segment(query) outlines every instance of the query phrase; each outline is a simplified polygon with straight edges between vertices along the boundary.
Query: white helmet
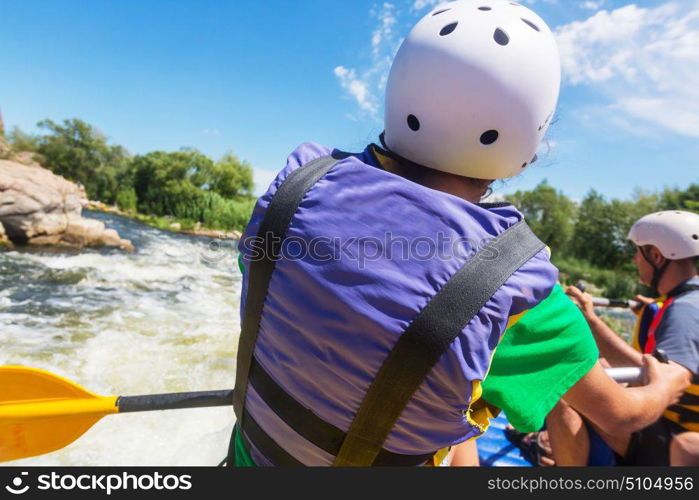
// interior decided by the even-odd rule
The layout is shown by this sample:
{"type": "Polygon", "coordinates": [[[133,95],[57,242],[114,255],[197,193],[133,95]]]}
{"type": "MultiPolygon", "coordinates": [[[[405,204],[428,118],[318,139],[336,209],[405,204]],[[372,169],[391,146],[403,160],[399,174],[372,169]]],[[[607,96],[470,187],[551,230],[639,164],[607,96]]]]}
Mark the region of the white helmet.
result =
{"type": "Polygon", "coordinates": [[[662,211],[645,216],[635,223],[629,233],[628,238],[638,247],[649,245],[654,245],[667,260],[680,260],[699,256],[699,214],[685,211],[662,211]]]}
{"type": "Polygon", "coordinates": [[[560,59],[554,36],[543,20],[532,11],[516,3],[502,0],[463,0],[440,5],[418,23],[402,44],[393,63],[387,84],[385,112],[385,144],[393,152],[411,161],[438,170],[479,179],[501,179],[518,175],[531,163],[555,112],[560,86],[560,59]]]}

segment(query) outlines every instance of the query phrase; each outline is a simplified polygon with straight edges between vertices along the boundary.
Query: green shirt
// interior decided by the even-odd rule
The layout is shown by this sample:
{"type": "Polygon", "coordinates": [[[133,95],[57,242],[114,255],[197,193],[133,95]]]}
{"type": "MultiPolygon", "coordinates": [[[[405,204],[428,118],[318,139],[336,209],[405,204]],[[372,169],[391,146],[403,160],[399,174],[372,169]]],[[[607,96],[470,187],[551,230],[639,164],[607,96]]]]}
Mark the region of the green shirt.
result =
{"type": "Polygon", "coordinates": [[[565,393],[592,368],[599,358],[599,352],[587,322],[578,308],[565,294],[561,286],[557,285],[548,298],[522,316],[520,320],[507,330],[500,342],[494,355],[489,373],[483,383],[483,397],[488,403],[504,410],[511,424],[520,432],[532,432],[540,430],[546,416],[565,393]]]}

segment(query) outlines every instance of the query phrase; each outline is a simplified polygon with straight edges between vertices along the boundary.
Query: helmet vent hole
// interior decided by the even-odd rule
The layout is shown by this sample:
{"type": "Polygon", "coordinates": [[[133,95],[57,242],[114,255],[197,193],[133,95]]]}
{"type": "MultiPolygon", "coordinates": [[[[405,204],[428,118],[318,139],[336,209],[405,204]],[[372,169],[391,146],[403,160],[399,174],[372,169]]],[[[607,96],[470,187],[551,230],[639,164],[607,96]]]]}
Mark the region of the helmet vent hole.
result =
{"type": "Polygon", "coordinates": [[[695,240],[699,240],[699,235],[695,234],[691,236],[693,237],[692,238],[695,240]]]}
{"type": "Polygon", "coordinates": [[[528,163],[525,162],[522,166],[521,169],[525,169],[527,167],[528,163]]]}
{"type": "Polygon", "coordinates": [[[510,2],[510,5],[517,6],[517,7],[521,6],[520,4],[512,2],[510,2]]]}
{"type": "Polygon", "coordinates": [[[506,46],[509,42],[510,40],[508,35],[501,28],[497,28],[494,33],[494,39],[499,45],[506,46]]]}
{"type": "Polygon", "coordinates": [[[522,18],[521,19],[522,21],[533,29],[538,32],[540,32],[540,30],[538,26],[532,22],[526,19],[522,18]]]}
{"type": "Polygon", "coordinates": [[[451,34],[456,28],[458,24],[458,22],[454,22],[444,27],[440,32],[440,36],[445,36],[451,34]]]}
{"type": "Polygon", "coordinates": [[[443,10],[439,10],[433,13],[432,16],[436,16],[443,13],[448,11],[452,9],[441,9],[443,10]]]}
{"type": "Polygon", "coordinates": [[[492,8],[487,6],[480,6],[482,7],[478,7],[478,10],[484,11],[488,11],[492,10],[492,8]]]}
{"type": "Polygon", "coordinates": [[[409,128],[414,131],[418,131],[420,128],[420,123],[417,117],[416,116],[412,114],[408,116],[407,121],[409,128]]]}
{"type": "Polygon", "coordinates": [[[490,145],[496,142],[499,136],[499,134],[497,130],[488,130],[481,135],[480,140],[481,144],[486,145],[490,145]]]}

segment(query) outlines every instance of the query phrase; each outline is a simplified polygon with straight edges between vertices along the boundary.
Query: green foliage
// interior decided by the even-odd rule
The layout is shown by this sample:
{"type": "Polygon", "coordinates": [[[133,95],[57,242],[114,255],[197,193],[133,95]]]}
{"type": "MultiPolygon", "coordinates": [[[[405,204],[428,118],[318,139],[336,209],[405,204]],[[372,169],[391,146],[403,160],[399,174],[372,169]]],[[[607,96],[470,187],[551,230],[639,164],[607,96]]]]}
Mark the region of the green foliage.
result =
{"type": "Polygon", "coordinates": [[[78,119],[71,119],[59,124],[47,119],[37,125],[48,132],[39,137],[37,150],[44,158],[45,166],[54,172],[76,182],[80,182],[85,188],[89,198],[113,204],[120,189],[118,181],[119,174],[127,168],[129,160],[129,153],[120,146],[109,145],[104,135],[87,123],[78,119]]]}
{"type": "Polygon", "coordinates": [[[251,197],[254,188],[252,167],[246,162],[240,160],[231,152],[227,152],[214,166],[210,174],[209,187],[211,190],[226,198],[233,198],[242,196],[251,197]]]}
{"type": "Polygon", "coordinates": [[[563,194],[557,191],[544,180],[533,191],[518,191],[514,194],[506,196],[506,200],[518,208],[524,215],[528,223],[537,236],[549,246],[554,254],[563,253],[567,251],[573,232],[577,209],[574,203],[563,194]]]}
{"type": "Polygon", "coordinates": [[[661,195],[660,200],[660,204],[663,210],[689,210],[699,213],[699,184],[694,183],[686,190],[675,189],[666,188],[661,195]]]}
{"type": "Polygon", "coordinates": [[[159,216],[170,215],[178,219],[197,221],[211,228],[230,229],[243,229],[248,222],[254,203],[250,196],[240,196],[240,190],[249,191],[253,187],[244,179],[246,168],[251,172],[251,168],[245,164],[235,166],[230,163],[221,166],[196,150],[183,150],[173,153],[155,152],[135,157],[131,166],[134,190],[138,201],[138,211],[159,216]],[[231,197],[224,197],[221,193],[228,193],[231,197]]]}
{"type": "Polygon", "coordinates": [[[198,202],[205,193],[200,187],[206,184],[207,174],[213,167],[212,160],[197,151],[191,150],[183,150],[172,153],[159,151],[137,156],[133,160],[131,166],[133,184],[138,200],[138,210],[142,212],[157,215],[175,215],[180,206],[184,206],[198,202]]]}
{"type": "Polygon", "coordinates": [[[572,241],[573,255],[604,268],[617,268],[631,258],[631,250],[626,238],[629,229],[633,221],[629,209],[629,205],[617,200],[608,201],[593,189],[584,199],[580,207],[572,241]]]}
{"type": "Polygon", "coordinates": [[[616,269],[606,269],[596,266],[585,260],[554,255],[552,261],[558,268],[560,272],[560,281],[566,285],[574,285],[581,281],[591,283],[601,290],[604,296],[615,298],[624,298],[633,297],[638,293],[644,291],[638,283],[635,270],[632,265],[616,269]]]}
{"type": "Polygon", "coordinates": [[[19,152],[27,151],[32,152],[38,152],[39,146],[39,136],[34,135],[23,132],[22,130],[15,126],[10,132],[7,138],[14,151],[19,152]]]}

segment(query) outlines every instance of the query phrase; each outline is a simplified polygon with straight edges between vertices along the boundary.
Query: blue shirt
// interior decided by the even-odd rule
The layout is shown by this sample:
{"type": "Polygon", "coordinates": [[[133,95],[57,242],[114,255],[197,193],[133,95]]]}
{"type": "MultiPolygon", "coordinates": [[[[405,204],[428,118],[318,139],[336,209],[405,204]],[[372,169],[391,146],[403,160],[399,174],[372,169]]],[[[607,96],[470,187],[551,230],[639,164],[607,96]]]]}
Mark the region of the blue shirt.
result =
{"type": "MultiPolygon", "coordinates": [[[[665,312],[656,332],[656,348],[665,351],[670,360],[683,366],[689,370],[695,375],[699,374],[699,290],[692,290],[677,296],[665,312]]],[[[695,277],[684,283],[688,285],[699,285],[699,277],[695,277]]]]}

